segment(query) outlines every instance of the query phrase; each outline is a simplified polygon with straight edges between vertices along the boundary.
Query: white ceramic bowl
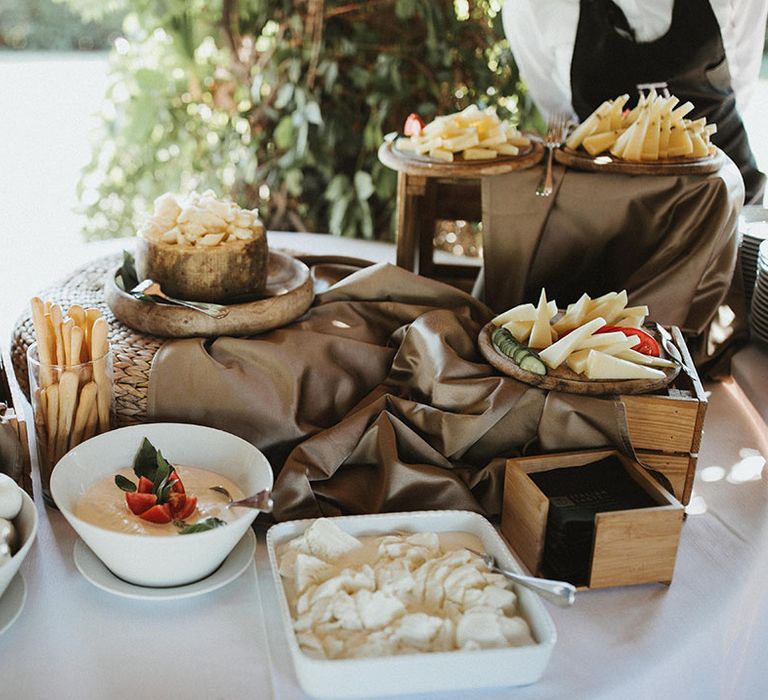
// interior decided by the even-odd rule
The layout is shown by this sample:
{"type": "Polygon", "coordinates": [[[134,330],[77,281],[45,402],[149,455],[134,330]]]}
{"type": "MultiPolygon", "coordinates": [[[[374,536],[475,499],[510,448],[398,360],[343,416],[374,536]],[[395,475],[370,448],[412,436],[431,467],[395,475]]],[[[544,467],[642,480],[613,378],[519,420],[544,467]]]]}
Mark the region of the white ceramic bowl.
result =
{"type": "MultiPolygon", "coordinates": [[[[554,623],[538,596],[531,591],[515,585],[520,613],[528,622],[536,643],[529,646],[463,651],[420,653],[383,657],[324,660],[311,657],[302,651],[295,636],[288,601],[278,569],[276,550],[281,544],[301,535],[314,520],[301,520],[276,524],[267,533],[267,546],[282,619],[298,680],[304,691],[316,697],[351,698],[418,693],[443,692],[526,685],[538,680],[546,668],[556,640],[554,623]]],[[[331,519],[343,530],[355,536],[388,534],[396,531],[419,532],[463,532],[478,536],[486,552],[494,555],[501,566],[524,573],[499,534],[487,519],[474,512],[443,510],[339,517],[331,519]]]]}
{"type": "Polygon", "coordinates": [[[22,507],[20,513],[13,521],[17,531],[21,545],[9,562],[0,567],[0,595],[1,597],[18,571],[20,566],[30,549],[35,538],[38,525],[38,517],[36,508],[33,501],[26,493],[22,491],[22,507]]]}
{"type": "Polygon", "coordinates": [[[121,428],[92,438],[72,449],[57,464],[52,473],[50,483],[52,496],[58,508],[85,543],[114,574],[131,583],[156,587],[179,586],[202,579],[217,569],[249,528],[259,511],[245,508],[235,510],[239,517],[226,525],[207,531],[181,536],[138,535],[113,531],[86,522],[74,515],[78,500],[91,484],[131,464],[144,436],[171,462],[203,468],[223,475],[237,484],[247,496],[272,486],[273,477],[269,462],[259,450],[241,438],[220,430],[196,425],[168,423],[153,423],[121,428]]]}

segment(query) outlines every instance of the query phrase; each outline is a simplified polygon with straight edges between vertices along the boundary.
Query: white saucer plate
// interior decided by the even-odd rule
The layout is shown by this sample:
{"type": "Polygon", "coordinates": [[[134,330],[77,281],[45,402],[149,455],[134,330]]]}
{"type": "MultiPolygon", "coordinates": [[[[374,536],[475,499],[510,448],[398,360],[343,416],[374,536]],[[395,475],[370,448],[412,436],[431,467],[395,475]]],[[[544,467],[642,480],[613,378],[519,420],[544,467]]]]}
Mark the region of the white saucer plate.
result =
{"type": "Polygon", "coordinates": [[[23,609],[27,594],[26,585],[22,574],[18,572],[6,589],[0,599],[0,635],[8,629],[15,621],[19,616],[23,609]]]}
{"type": "Polygon", "coordinates": [[[114,575],[79,538],[74,547],[74,561],[81,574],[93,585],[107,592],[124,597],[142,600],[174,600],[192,597],[208,593],[224,586],[240,576],[253,561],[256,547],[256,536],[252,529],[249,529],[218,569],[204,579],[181,586],[160,588],[146,587],[130,583],[114,575]]]}

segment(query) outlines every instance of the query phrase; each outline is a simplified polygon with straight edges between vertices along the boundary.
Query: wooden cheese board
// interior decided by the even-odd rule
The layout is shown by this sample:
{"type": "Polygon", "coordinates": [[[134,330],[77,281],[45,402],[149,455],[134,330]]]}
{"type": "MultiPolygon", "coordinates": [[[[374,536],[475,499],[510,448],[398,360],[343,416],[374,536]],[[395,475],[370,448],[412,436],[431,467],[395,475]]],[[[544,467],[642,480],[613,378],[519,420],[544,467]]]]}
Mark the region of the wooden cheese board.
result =
{"type": "Polygon", "coordinates": [[[305,264],[289,255],[270,250],[267,265],[267,282],[264,292],[260,296],[225,305],[229,311],[223,318],[215,318],[182,306],[140,300],[125,291],[122,286],[118,267],[108,271],[105,283],[105,300],[117,318],[131,328],[156,336],[181,338],[190,337],[245,336],[258,334],[287,324],[303,315],[314,301],[314,289],[310,270],[305,264]]]}
{"type": "MultiPolygon", "coordinates": [[[[649,393],[662,389],[671,383],[680,372],[680,364],[664,369],[664,378],[654,379],[596,380],[587,379],[562,365],[556,369],[548,369],[547,375],[540,375],[522,369],[514,362],[496,349],[491,339],[491,335],[496,326],[490,322],[484,326],[479,335],[478,342],[481,353],[486,360],[499,371],[524,383],[547,390],[586,395],[631,395],[649,393]]],[[[646,331],[658,337],[653,329],[645,328],[646,331]]],[[[662,348],[662,356],[666,356],[662,348]]]]}
{"type": "Polygon", "coordinates": [[[459,156],[452,163],[398,150],[393,143],[384,142],[379,149],[378,158],[386,166],[398,171],[405,171],[412,175],[418,175],[430,177],[463,178],[477,178],[482,176],[499,175],[532,167],[541,162],[545,149],[539,141],[532,140],[531,145],[516,156],[500,156],[492,159],[478,160],[465,160],[459,156]]]}
{"type": "Polygon", "coordinates": [[[568,167],[581,171],[637,175],[691,175],[706,174],[717,172],[722,166],[724,159],[723,152],[718,149],[714,155],[699,159],[679,158],[643,162],[629,161],[614,157],[607,152],[594,156],[580,149],[576,150],[564,147],[554,150],[554,157],[556,161],[568,167]]]}

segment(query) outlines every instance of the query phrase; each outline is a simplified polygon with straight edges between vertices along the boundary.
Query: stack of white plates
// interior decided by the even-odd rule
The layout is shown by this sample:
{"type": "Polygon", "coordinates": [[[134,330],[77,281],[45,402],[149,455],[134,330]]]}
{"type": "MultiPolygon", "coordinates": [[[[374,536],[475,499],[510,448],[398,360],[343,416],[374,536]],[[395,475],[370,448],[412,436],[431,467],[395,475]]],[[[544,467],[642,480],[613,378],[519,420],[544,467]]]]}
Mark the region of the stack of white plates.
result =
{"type": "Polygon", "coordinates": [[[752,308],[751,321],[752,331],[755,338],[768,344],[768,240],[764,240],[759,247],[757,266],[757,279],[752,300],[752,308]]]}
{"type": "Polygon", "coordinates": [[[761,243],[768,239],[768,210],[758,206],[746,206],[743,211],[739,224],[741,236],[741,256],[742,274],[747,307],[749,309],[751,304],[757,277],[758,250],[761,243]]]}

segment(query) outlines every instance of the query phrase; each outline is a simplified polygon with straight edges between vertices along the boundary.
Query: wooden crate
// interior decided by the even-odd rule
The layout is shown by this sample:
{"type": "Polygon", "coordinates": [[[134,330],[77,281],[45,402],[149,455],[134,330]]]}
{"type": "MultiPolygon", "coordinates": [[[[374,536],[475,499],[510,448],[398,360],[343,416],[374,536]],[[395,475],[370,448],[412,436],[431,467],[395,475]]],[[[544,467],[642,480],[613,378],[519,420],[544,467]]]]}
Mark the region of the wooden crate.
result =
{"type": "Polygon", "coordinates": [[[682,370],[675,381],[663,392],[643,395],[621,396],[620,400],[625,409],[631,442],[641,463],[664,474],[672,485],[674,496],[684,505],[689,502],[697,463],[707,405],[707,398],[679,327],[672,327],[671,332],[685,362],[688,372],[682,370]]]}
{"type": "Polygon", "coordinates": [[[563,467],[579,467],[612,455],[618,457],[629,474],[658,505],[654,507],[601,513],[596,514],[589,584],[587,588],[601,588],[655,582],[670,583],[673,575],[684,510],[682,505],[656,482],[639,464],[628,459],[615,450],[599,450],[561,453],[534,457],[514,458],[507,461],[502,516],[502,532],[514,550],[533,574],[539,575],[543,555],[549,505],[548,499],[527,474],[563,467]]]}
{"type": "Polygon", "coordinates": [[[9,424],[17,435],[21,445],[23,461],[23,473],[19,484],[31,497],[32,493],[31,466],[27,425],[24,415],[24,400],[13,375],[12,367],[9,356],[3,351],[0,355],[0,401],[6,404],[8,408],[1,419],[3,423],[9,424]]]}

